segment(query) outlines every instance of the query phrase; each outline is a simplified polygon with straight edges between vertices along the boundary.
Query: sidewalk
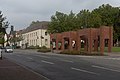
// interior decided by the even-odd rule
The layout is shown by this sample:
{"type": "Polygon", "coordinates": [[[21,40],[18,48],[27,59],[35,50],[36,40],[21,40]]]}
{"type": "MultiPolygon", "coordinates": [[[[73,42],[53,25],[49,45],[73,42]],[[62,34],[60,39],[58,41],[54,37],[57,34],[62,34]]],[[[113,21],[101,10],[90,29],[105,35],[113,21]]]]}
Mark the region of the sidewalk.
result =
{"type": "Polygon", "coordinates": [[[0,80],[48,80],[46,79],[41,75],[36,74],[33,72],[18,65],[12,62],[5,58],[4,57],[1,61],[0,59],[0,80]]]}
{"type": "Polygon", "coordinates": [[[112,52],[107,54],[110,56],[115,56],[120,57],[120,52],[112,52]]]}

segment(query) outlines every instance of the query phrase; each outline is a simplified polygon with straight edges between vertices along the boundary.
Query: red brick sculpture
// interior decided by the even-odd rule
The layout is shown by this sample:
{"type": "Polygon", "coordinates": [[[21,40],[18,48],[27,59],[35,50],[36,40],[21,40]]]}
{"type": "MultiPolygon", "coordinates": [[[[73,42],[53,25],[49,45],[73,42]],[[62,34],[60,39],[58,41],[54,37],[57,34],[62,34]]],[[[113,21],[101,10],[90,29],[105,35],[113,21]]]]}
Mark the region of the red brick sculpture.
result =
{"type": "Polygon", "coordinates": [[[111,52],[113,41],[113,28],[111,27],[103,26],[99,28],[89,28],[83,29],[76,31],[72,31],[59,33],[51,34],[50,37],[51,42],[52,46],[51,44],[51,49],[56,50],[70,50],[70,51],[74,50],[81,51],[81,47],[84,47],[84,52],[88,53],[97,52],[99,51],[98,48],[99,47],[100,47],[100,53],[102,54],[104,53],[104,49],[106,45],[108,48],[108,52],[111,52]]]}

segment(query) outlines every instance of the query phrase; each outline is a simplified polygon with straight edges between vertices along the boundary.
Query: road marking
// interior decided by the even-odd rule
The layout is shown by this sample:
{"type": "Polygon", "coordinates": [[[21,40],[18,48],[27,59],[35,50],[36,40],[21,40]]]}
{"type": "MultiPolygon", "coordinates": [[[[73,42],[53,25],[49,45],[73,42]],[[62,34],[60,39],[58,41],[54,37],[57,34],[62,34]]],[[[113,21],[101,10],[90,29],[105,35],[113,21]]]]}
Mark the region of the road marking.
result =
{"type": "Polygon", "coordinates": [[[72,67],[70,68],[77,71],[78,71],[87,73],[96,75],[100,75],[100,74],[93,72],[85,70],[72,67]]]}
{"type": "Polygon", "coordinates": [[[60,59],[61,61],[73,63],[75,62],[69,60],[65,60],[60,59]]]}
{"type": "Polygon", "coordinates": [[[12,59],[11,59],[14,63],[19,65],[24,68],[37,75],[46,79],[47,80],[51,80],[49,78],[37,72],[36,73],[33,69],[26,67],[28,66],[23,65],[20,63],[19,63],[16,61],[12,59]]]}
{"type": "Polygon", "coordinates": [[[25,57],[28,59],[34,60],[32,59],[34,58],[29,57],[25,57]]]}
{"type": "Polygon", "coordinates": [[[42,60],[40,61],[48,64],[54,64],[54,63],[42,60]]]}
{"type": "Polygon", "coordinates": [[[22,56],[20,55],[15,55],[20,57],[22,56]]]}
{"type": "Polygon", "coordinates": [[[35,55],[37,56],[45,58],[51,58],[51,57],[39,55],[35,55]]]}
{"type": "Polygon", "coordinates": [[[120,58],[105,58],[107,59],[116,60],[120,60],[120,58]]]}
{"type": "Polygon", "coordinates": [[[116,72],[120,72],[119,70],[116,70],[104,67],[93,65],[92,66],[92,67],[97,68],[98,68],[111,71],[116,72]]]}
{"type": "Polygon", "coordinates": [[[0,69],[3,68],[3,69],[6,68],[20,68],[20,66],[6,66],[8,67],[2,66],[4,67],[0,67],[0,69]]]}

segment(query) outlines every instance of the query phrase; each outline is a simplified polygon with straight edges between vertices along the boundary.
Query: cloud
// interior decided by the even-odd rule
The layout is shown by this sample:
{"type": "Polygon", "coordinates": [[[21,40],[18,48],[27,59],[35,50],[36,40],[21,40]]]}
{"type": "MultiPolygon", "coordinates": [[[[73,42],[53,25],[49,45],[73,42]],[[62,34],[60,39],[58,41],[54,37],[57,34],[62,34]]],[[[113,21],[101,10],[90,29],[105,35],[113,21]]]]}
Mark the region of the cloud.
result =
{"type": "Polygon", "coordinates": [[[17,30],[20,29],[30,26],[29,25],[32,21],[41,20],[39,21],[46,20],[50,20],[50,17],[55,14],[56,11],[60,11],[65,13],[69,13],[72,9],[75,13],[77,13],[81,10],[84,9],[88,9],[92,10],[97,7],[98,7],[103,4],[107,4],[107,3],[112,5],[113,6],[119,6],[120,2],[119,0],[0,0],[0,9],[7,18],[11,24],[15,26],[17,30]]]}

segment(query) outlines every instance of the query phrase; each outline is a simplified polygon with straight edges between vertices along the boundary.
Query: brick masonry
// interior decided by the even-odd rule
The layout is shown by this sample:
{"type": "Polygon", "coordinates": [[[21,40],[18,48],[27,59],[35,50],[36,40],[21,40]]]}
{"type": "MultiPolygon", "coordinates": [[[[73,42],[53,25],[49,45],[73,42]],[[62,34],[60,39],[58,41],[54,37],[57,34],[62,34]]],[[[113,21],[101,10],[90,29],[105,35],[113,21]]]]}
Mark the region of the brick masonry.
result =
{"type": "Polygon", "coordinates": [[[50,36],[51,44],[53,43],[54,41],[54,45],[53,45],[51,45],[51,50],[52,48],[53,50],[53,46],[55,46],[54,50],[59,50],[63,51],[64,50],[68,50],[72,51],[74,50],[81,51],[81,41],[85,41],[83,42],[84,44],[84,52],[88,53],[97,52],[99,51],[102,55],[104,52],[105,44],[107,44],[108,48],[108,52],[111,52],[112,47],[113,43],[113,28],[111,27],[106,26],[102,26],[99,28],[91,28],[81,29],[76,31],[72,31],[59,33],[51,34],[50,36]],[[100,50],[98,50],[98,47],[100,47],[100,50]],[[73,47],[74,42],[75,44],[73,47]]]}

